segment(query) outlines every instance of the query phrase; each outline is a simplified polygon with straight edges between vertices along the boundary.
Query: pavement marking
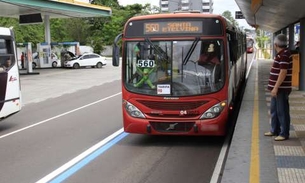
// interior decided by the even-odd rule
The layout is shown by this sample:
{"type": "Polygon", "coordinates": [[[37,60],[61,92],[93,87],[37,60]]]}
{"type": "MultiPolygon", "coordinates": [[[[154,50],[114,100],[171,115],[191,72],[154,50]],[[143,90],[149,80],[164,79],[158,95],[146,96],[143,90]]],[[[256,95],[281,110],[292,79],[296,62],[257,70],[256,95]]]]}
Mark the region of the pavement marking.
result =
{"type": "Polygon", "coordinates": [[[129,134],[124,132],[123,128],[120,129],[109,136],[82,153],[49,174],[36,182],[37,183],[59,183],[63,181],[69,177],[89,163],[103,153],[128,135],[129,134]]]}
{"type": "Polygon", "coordinates": [[[218,183],[220,180],[221,174],[224,164],[226,155],[228,151],[229,141],[230,140],[229,136],[227,136],[221,149],[220,154],[216,163],[216,165],[214,169],[212,177],[210,181],[210,183],[218,183]]]}
{"type": "Polygon", "coordinates": [[[256,56],[255,54],[252,58],[252,59],[249,66],[247,70],[246,77],[247,79],[249,75],[254,61],[256,60],[256,56]]]}
{"type": "Polygon", "coordinates": [[[45,123],[50,121],[61,117],[77,111],[91,106],[104,101],[114,97],[121,94],[123,92],[120,92],[115,94],[104,98],[94,102],[88,104],[83,106],[69,111],[58,115],[45,120],[39,122],[34,124],[20,129],[6,134],[1,136],[0,135],[0,139],[2,139],[4,138],[15,134],[26,130],[34,127],[45,123]]]}
{"type": "Polygon", "coordinates": [[[259,183],[260,181],[260,168],[259,145],[259,115],[258,102],[259,104],[258,97],[258,70],[256,70],[256,76],[255,80],[256,80],[255,84],[254,103],[253,113],[252,126],[251,148],[251,153],[250,170],[249,183],[259,183]]]}

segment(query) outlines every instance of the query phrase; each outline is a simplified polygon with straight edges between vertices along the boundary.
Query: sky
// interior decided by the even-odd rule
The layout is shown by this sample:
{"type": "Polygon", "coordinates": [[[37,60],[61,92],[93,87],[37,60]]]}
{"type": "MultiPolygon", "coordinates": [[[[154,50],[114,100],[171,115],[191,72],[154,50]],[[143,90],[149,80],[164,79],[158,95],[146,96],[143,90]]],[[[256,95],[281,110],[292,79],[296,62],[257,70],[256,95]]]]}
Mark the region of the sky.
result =
{"type": "MultiPolygon", "coordinates": [[[[229,10],[231,11],[233,17],[235,17],[235,11],[240,11],[240,10],[235,1],[236,0],[214,0],[214,4],[213,6],[214,10],[213,13],[216,14],[222,14],[224,11],[229,10]]],[[[159,0],[118,0],[120,4],[124,6],[129,4],[133,4],[137,3],[145,5],[145,4],[149,3],[152,5],[160,6],[159,5],[159,0]]],[[[239,24],[239,26],[243,26],[245,28],[252,29],[252,27],[248,25],[246,21],[244,20],[237,20],[237,21],[239,24]]]]}

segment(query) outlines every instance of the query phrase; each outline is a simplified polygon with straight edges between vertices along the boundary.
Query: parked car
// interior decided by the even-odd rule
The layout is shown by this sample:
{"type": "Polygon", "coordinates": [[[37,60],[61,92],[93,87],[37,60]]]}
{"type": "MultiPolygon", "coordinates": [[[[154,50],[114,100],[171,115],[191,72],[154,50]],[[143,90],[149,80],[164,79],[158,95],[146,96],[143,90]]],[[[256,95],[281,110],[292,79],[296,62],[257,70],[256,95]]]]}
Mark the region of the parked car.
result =
{"type": "MultiPolygon", "coordinates": [[[[51,56],[51,60],[52,66],[53,68],[58,67],[60,67],[61,63],[59,59],[58,60],[58,56],[54,53],[52,53],[51,56]]],[[[32,68],[37,68],[35,67],[39,66],[39,56],[37,52],[36,52],[32,54],[33,57],[32,68]]]]}
{"type": "Polygon", "coordinates": [[[89,66],[99,68],[106,65],[106,57],[104,57],[94,53],[86,53],[77,57],[72,58],[71,60],[67,61],[64,62],[64,67],[68,67],[72,68],[77,69],[81,67],[85,67],[89,66]]]}

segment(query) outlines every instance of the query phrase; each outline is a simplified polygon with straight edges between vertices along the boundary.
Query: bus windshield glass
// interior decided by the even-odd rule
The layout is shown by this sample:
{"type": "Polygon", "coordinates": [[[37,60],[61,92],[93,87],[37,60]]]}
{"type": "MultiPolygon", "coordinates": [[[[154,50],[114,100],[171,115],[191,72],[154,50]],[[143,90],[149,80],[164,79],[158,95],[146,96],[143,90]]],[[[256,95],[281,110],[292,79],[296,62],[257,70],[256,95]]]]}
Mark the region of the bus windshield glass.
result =
{"type": "Polygon", "coordinates": [[[254,42],[253,39],[249,38],[247,38],[247,48],[253,47],[254,42]]]}
{"type": "Polygon", "coordinates": [[[13,47],[12,40],[6,37],[0,37],[0,72],[4,72],[9,70],[15,63],[15,59],[13,51],[13,47]]]}
{"type": "Polygon", "coordinates": [[[158,96],[187,96],[207,94],[218,91],[223,87],[225,78],[224,79],[225,66],[223,58],[223,41],[219,39],[214,39],[196,40],[196,45],[193,40],[152,41],[146,39],[145,41],[135,42],[126,42],[125,52],[126,60],[125,70],[123,79],[126,89],[134,93],[158,96]]]}

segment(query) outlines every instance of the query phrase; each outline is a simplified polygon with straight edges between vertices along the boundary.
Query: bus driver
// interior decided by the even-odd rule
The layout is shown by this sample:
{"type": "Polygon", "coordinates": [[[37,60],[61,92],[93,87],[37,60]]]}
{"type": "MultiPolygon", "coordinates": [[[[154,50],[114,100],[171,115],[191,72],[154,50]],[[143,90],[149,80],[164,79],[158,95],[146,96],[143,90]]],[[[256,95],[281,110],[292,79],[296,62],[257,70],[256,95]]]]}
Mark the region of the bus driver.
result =
{"type": "Polygon", "coordinates": [[[11,66],[11,62],[10,58],[7,58],[4,64],[0,66],[0,72],[2,72],[7,71],[10,66],[11,66]]]}
{"type": "Polygon", "coordinates": [[[215,51],[215,45],[214,43],[210,43],[206,51],[203,52],[200,56],[197,62],[198,62],[198,65],[211,64],[220,64],[219,58],[217,57],[217,53],[215,51]]]}

